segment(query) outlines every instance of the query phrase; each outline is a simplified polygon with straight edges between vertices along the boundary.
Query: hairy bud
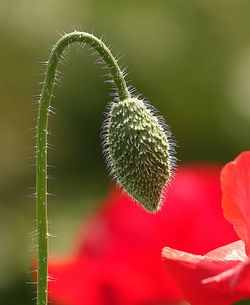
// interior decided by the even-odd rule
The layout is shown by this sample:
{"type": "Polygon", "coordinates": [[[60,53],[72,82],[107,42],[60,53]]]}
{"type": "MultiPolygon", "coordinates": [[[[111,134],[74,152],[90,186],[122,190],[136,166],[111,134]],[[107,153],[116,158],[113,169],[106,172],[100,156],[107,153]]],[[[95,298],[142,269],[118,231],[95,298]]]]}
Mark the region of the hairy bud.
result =
{"type": "Polygon", "coordinates": [[[111,172],[121,186],[137,201],[146,209],[151,212],[155,212],[159,209],[164,189],[171,176],[174,159],[171,152],[173,151],[170,138],[170,132],[159,118],[154,114],[152,109],[141,100],[134,98],[127,98],[125,100],[112,104],[105,128],[105,148],[109,165],[111,169],[111,172]]]}

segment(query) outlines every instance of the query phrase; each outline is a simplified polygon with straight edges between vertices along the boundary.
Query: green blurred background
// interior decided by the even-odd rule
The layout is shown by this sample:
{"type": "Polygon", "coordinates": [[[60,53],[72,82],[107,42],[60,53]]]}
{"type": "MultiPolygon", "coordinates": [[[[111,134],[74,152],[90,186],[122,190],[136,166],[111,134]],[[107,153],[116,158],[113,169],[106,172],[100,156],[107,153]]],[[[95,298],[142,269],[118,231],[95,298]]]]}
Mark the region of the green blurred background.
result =
{"type": "MultiPolygon", "coordinates": [[[[32,305],[34,287],[26,284],[30,279],[29,271],[35,242],[28,234],[34,230],[35,211],[34,198],[27,197],[35,183],[34,167],[30,166],[34,149],[30,149],[34,144],[32,128],[35,124],[35,106],[30,102],[36,100],[35,94],[39,94],[42,69],[40,61],[47,61],[50,46],[58,39],[59,34],[77,29],[94,32],[97,36],[105,35],[105,42],[113,47],[114,54],[121,52],[124,56],[121,62],[128,67],[129,74],[127,79],[132,81],[133,86],[159,110],[170,126],[178,144],[177,153],[181,162],[200,161],[225,162],[234,158],[241,151],[250,148],[250,0],[176,0],[148,1],[46,0],[42,1],[16,0],[0,0],[1,71],[0,76],[0,144],[0,238],[1,242],[0,259],[0,304],[32,305]]],[[[55,166],[49,173],[57,179],[49,181],[49,191],[57,196],[49,200],[49,216],[52,221],[51,233],[58,237],[51,241],[51,253],[70,253],[73,249],[75,232],[82,222],[93,210],[107,191],[110,183],[102,155],[100,133],[106,105],[112,98],[107,95],[110,91],[103,81],[103,70],[94,63],[95,59],[87,48],[80,53],[74,47],[69,51],[70,61],[59,69],[65,73],[61,88],[56,87],[54,105],[57,109],[58,115],[50,120],[50,127],[56,136],[49,139],[56,149],[49,153],[49,163],[55,166]]]]}

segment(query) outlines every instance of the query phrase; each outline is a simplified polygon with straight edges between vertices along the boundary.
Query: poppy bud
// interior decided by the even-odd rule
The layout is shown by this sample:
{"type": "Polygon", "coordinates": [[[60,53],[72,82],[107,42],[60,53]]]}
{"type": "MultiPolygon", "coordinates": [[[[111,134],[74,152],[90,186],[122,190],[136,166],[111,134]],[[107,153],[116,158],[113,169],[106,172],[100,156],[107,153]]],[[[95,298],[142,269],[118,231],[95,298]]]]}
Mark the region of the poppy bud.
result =
{"type": "Polygon", "coordinates": [[[137,201],[146,209],[151,212],[155,212],[159,209],[165,187],[170,179],[172,173],[174,157],[172,155],[173,149],[170,138],[171,133],[166,127],[162,119],[159,119],[154,113],[152,107],[137,98],[130,97],[126,99],[112,104],[106,123],[104,130],[105,138],[104,144],[108,162],[112,174],[120,185],[137,201]]]}

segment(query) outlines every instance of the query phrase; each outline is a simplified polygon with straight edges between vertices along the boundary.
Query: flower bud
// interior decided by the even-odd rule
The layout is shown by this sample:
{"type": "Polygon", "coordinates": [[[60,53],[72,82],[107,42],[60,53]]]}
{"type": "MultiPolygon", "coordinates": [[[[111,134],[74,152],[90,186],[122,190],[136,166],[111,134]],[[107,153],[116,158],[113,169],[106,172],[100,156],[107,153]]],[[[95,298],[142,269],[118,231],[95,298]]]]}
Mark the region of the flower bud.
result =
{"type": "Polygon", "coordinates": [[[111,173],[122,187],[138,202],[146,209],[151,212],[155,212],[159,209],[165,187],[170,179],[173,167],[174,158],[172,154],[173,149],[170,138],[170,132],[164,124],[163,120],[158,118],[154,113],[152,107],[137,98],[129,98],[112,104],[105,128],[105,139],[104,144],[111,173]]]}

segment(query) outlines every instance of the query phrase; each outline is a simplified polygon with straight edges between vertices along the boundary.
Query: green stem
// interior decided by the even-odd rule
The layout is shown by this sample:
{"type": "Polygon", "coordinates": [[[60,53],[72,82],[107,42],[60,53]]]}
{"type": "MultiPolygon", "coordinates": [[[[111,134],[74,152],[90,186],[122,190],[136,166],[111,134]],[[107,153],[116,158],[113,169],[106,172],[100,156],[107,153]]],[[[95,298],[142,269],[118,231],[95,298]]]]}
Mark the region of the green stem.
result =
{"type": "Polygon", "coordinates": [[[120,100],[123,100],[129,97],[129,93],[122,71],[121,71],[115,58],[111,53],[107,46],[100,40],[91,34],[80,32],[72,32],[61,37],[52,49],[49,59],[47,67],[39,106],[37,122],[36,158],[36,202],[38,245],[38,259],[37,282],[37,305],[47,305],[48,275],[48,234],[47,211],[47,134],[48,116],[55,79],[56,71],[60,57],[65,49],[72,43],[78,42],[88,44],[96,50],[104,61],[109,69],[113,79],[120,100]]]}

